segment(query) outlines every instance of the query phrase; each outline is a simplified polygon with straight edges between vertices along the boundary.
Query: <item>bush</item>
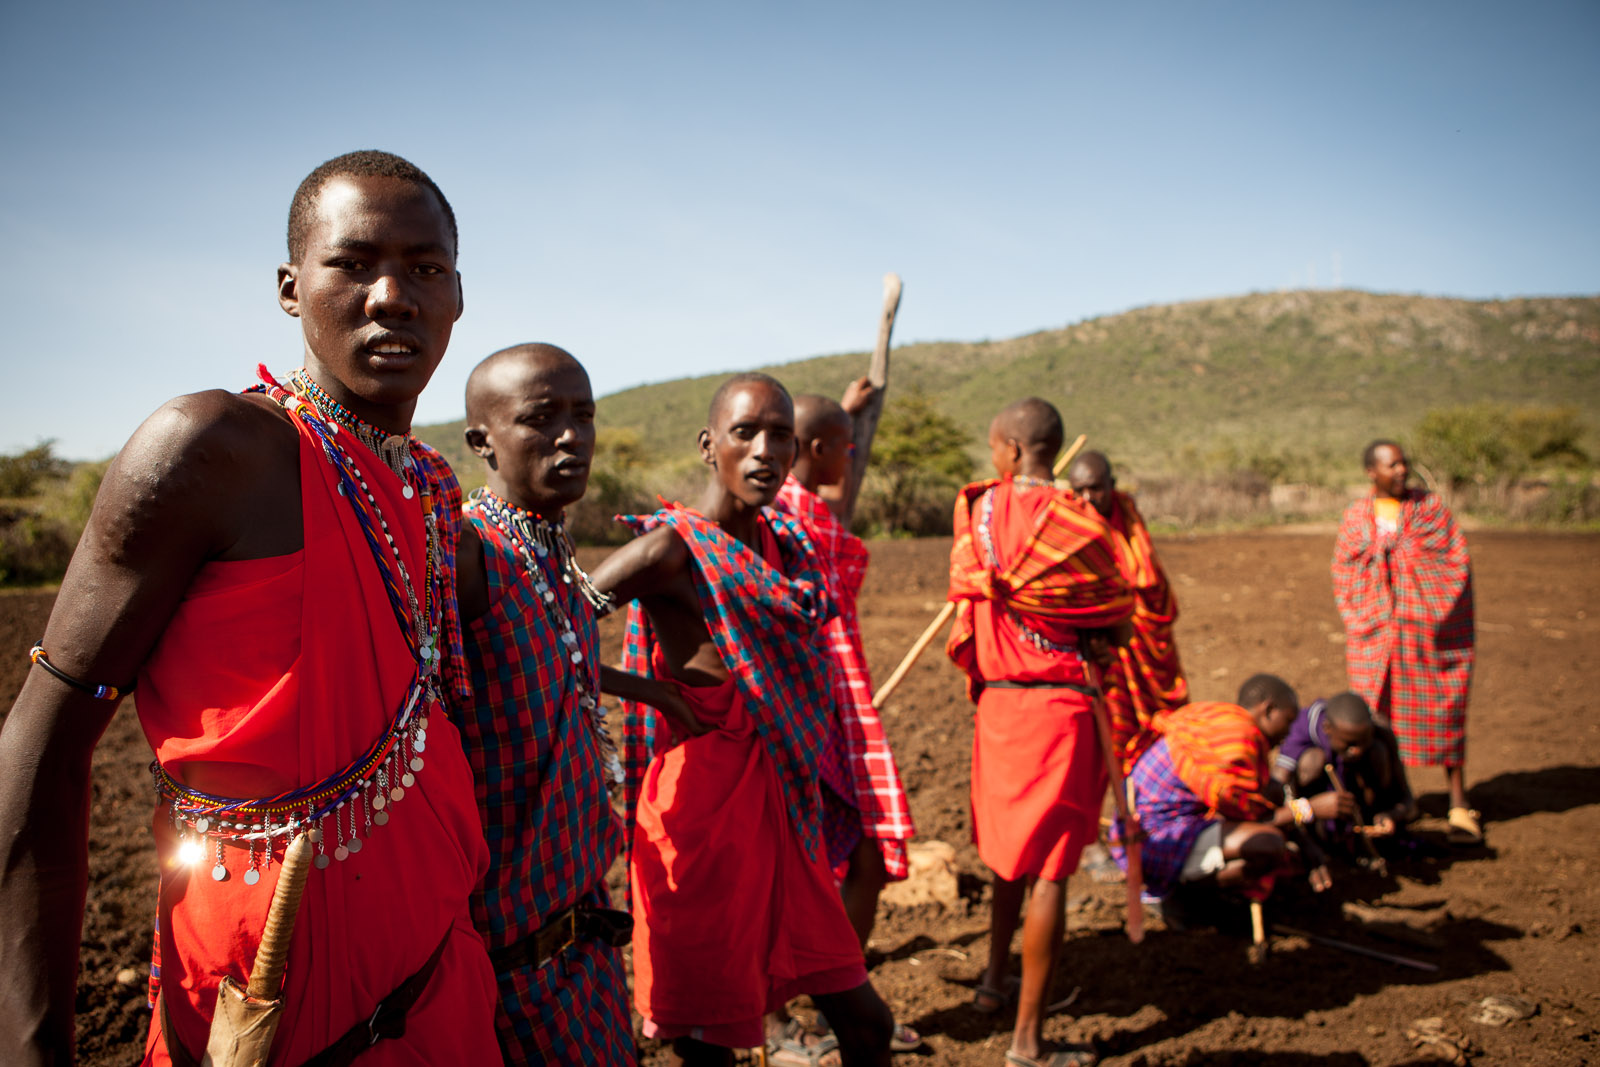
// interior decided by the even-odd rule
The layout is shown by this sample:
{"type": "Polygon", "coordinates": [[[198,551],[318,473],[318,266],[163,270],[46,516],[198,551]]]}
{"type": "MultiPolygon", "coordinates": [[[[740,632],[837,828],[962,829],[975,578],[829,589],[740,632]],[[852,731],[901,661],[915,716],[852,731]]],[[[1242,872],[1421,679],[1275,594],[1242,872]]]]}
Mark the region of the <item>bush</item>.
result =
{"type": "Polygon", "coordinates": [[[67,528],[63,523],[24,509],[0,508],[0,584],[28,584],[56,580],[63,576],[77,541],[76,532],[67,528]]]}
{"type": "Polygon", "coordinates": [[[53,456],[53,441],[46,440],[16,455],[0,456],[0,498],[17,498],[34,496],[39,490],[41,482],[64,477],[73,468],[70,462],[53,456]]]}
{"type": "Polygon", "coordinates": [[[970,438],[957,422],[939,410],[925,393],[914,391],[888,400],[879,422],[866,475],[859,498],[855,519],[857,530],[894,536],[920,536],[950,533],[955,492],[972,477],[973,465],[967,450],[970,438]]]}
{"type": "Polygon", "coordinates": [[[1568,406],[1514,408],[1490,401],[1429,411],[1419,423],[1416,436],[1417,458],[1441,477],[1453,491],[1468,485],[1509,485],[1526,475],[1536,464],[1569,466],[1586,462],[1588,457],[1580,442],[1587,430],[1576,408],[1568,406]]]}

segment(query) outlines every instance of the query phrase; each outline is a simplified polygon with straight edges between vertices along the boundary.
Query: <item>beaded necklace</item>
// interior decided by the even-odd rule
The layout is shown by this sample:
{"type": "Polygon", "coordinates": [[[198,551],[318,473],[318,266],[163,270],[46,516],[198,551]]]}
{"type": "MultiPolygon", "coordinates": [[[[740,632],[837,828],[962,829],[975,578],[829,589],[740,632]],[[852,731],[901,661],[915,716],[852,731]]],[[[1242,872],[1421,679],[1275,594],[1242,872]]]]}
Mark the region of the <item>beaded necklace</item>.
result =
{"type": "MultiPolygon", "coordinates": [[[[231,877],[223,853],[225,842],[249,850],[249,866],[243,877],[247,886],[258,883],[262,866],[271,866],[274,844],[304,829],[317,850],[313,864],[321,870],[331,863],[326,847],[332,838],[332,860],[343,861],[363,848],[362,833],[389,822],[389,805],[402,799],[423,767],[430,713],[442,708],[439,680],[442,607],[434,586],[438,575],[438,520],[430,487],[423,485],[422,506],[426,537],[423,599],[419,605],[405,562],[359,466],[340,438],[341,422],[321,410],[315,396],[285,391],[263,366],[257,368],[263,384],[250,390],[264,392],[315,438],[338,477],[338,491],[349,503],[377,565],[395,618],[416,662],[415,675],[390,724],[359,758],[313,784],[263,798],[232,798],[195,790],[174,779],[158,761],[151,764],[158,794],[170,801],[170,814],[179,838],[179,860],[191,864],[205,857],[207,840],[214,844],[216,863],[211,872],[217,882],[231,877]]],[[[407,480],[403,492],[408,499],[416,494],[407,480]]]]}
{"type": "MultiPolygon", "coordinates": [[[[1070,644],[1054,642],[1030,627],[1020,613],[1003,604],[1001,606],[1024,640],[1043,652],[1061,655],[1070,655],[1081,658],[1081,653],[1075,642],[1070,644]]],[[[981,501],[977,531],[978,537],[991,566],[997,570],[1001,567],[992,537],[992,527],[995,486],[986,491],[981,501]]],[[[1029,479],[1031,483],[1037,485],[1054,485],[1029,479]]]]}
{"type": "Polygon", "coordinates": [[[409,434],[392,434],[357,416],[327,393],[303,367],[290,374],[290,386],[294,393],[309,399],[322,416],[349,431],[405,483],[402,491],[407,500],[413,496],[412,483],[415,475],[410,446],[413,437],[409,434]]]}
{"type": "Polygon", "coordinates": [[[585,714],[599,751],[608,787],[614,790],[623,782],[623,771],[617,751],[606,725],[606,711],[599,699],[598,665],[586,665],[570,610],[557,595],[554,580],[573,589],[600,616],[610,612],[613,599],[597,590],[577,562],[573,545],[562,521],[545,519],[507,502],[484,486],[470,495],[467,506],[476,509],[513,543],[537,594],[554,619],[564,653],[572,665],[579,706],[585,714]]]}

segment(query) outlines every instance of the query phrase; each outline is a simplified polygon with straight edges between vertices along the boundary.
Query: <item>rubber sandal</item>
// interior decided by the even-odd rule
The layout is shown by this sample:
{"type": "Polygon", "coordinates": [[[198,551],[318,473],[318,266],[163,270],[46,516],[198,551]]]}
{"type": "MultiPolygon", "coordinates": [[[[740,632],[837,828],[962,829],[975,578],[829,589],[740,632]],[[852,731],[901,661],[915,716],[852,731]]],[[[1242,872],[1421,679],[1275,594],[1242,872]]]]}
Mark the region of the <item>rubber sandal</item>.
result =
{"type": "Polygon", "coordinates": [[[921,1048],[924,1042],[922,1036],[914,1029],[902,1023],[896,1022],[890,1043],[890,1051],[895,1052],[908,1052],[921,1048]]]}
{"type": "Polygon", "coordinates": [[[1017,976],[1007,975],[1002,988],[995,988],[980,981],[975,987],[972,999],[972,1007],[980,1013],[992,1015],[1000,1013],[1013,1002],[1020,988],[1021,982],[1017,976]]]}
{"type": "Polygon", "coordinates": [[[1467,846],[1481,844],[1483,840],[1481,821],[1481,814],[1475,810],[1464,807],[1450,807],[1448,814],[1448,824],[1447,839],[1451,844],[1467,846]]]}
{"type": "Polygon", "coordinates": [[[784,1026],[780,1036],[767,1042],[767,1063],[773,1067],[840,1067],[842,1059],[837,1038],[831,1033],[820,1035],[808,1030],[800,1020],[791,1018],[784,1026]]]}
{"type": "Polygon", "coordinates": [[[1012,1067],[1091,1067],[1098,1063],[1098,1055],[1090,1048],[1079,1045],[1056,1049],[1046,1053],[1043,1058],[1031,1058],[1014,1051],[1007,1050],[1005,1062],[1012,1067]]]}

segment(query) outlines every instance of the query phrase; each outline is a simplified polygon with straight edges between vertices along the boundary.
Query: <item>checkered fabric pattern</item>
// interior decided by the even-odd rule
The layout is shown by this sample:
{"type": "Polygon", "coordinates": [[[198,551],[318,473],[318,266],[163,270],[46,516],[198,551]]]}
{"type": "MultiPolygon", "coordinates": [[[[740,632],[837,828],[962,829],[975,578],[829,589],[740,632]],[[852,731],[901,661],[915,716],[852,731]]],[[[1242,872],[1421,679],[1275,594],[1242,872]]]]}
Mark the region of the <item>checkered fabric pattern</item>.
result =
{"type": "Polygon", "coordinates": [[[1132,497],[1118,490],[1114,496],[1108,523],[1119,537],[1115,541],[1122,570],[1134,592],[1133,635],[1128,645],[1118,649],[1118,661],[1103,673],[1102,684],[1116,750],[1121,753],[1125,773],[1155,738],[1161,716],[1189,702],[1189,690],[1172,631],[1178,612],[1177,600],[1156,554],[1147,527],[1132,497]]]}
{"type": "Polygon", "coordinates": [[[1249,712],[1240,706],[1220,701],[1188,704],[1167,716],[1163,733],[1175,772],[1207,808],[1208,814],[1236,821],[1258,820],[1271,814],[1276,806],[1262,793],[1269,778],[1269,742],[1249,712]]]}
{"type": "Polygon", "coordinates": [[[1332,565],[1335,597],[1346,628],[1347,672],[1351,689],[1361,694],[1376,712],[1390,717],[1405,763],[1458,765],[1464,760],[1466,708],[1474,660],[1474,608],[1470,563],[1465,540],[1449,511],[1434,494],[1414,489],[1402,500],[1398,533],[1386,537],[1375,529],[1371,496],[1352,503],[1343,516],[1332,565]]]}
{"type": "MultiPolygon", "coordinates": [[[[561,627],[538,593],[511,538],[470,502],[464,513],[483,541],[490,610],[466,628],[474,699],[459,718],[463,746],[474,773],[476,797],[490,853],[489,871],[471,902],[474,922],[492,950],[514,943],[538,930],[552,914],[583,899],[608,907],[603,878],[621,846],[621,829],[609,803],[600,748],[576,687],[580,677],[598,694],[598,635],[594,610],[573,584],[564,582],[554,555],[535,560],[575,630],[584,662],[574,666],[560,640],[561,627]]],[[[496,1026],[507,1064],[631,1063],[633,1042],[619,949],[584,941],[541,968],[525,966],[497,975],[500,996],[496,1026]]]]}
{"type": "MultiPolygon", "coordinates": [[[[1177,884],[1185,862],[1199,836],[1216,818],[1176,772],[1166,740],[1158,738],[1139,758],[1127,780],[1135,789],[1137,821],[1147,836],[1140,852],[1145,894],[1156,899],[1166,898],[1177,884]]],[[[1127,863],[1120,820],[1115,820],[1111,831],[1111,851],[1117,863],[1126,870],[1127,863]]]]}
{"type": "Polygon", "coordinates": [[[831,596],[840,614],[825,628],[827,647],[836,660],[835,685],[838,715],[854,780],[854,799],[864,832],[878,842],[890,880],[901,880],[908,876],[906,843],[915,835],[907,798],[877,710],[872,703],[872,689],[855,606],[870,557],[864,543],[841,524],[823,499],[789,476],[776,499],[776,508],[795,517],[806,531],[819,557],[831,596]]]}
{"type": "MultiPolygon", "coordinates": [[[[831,659],[821,648],[823,626],[835,614],[813,546],[798,523],[768,507],[760,512],[760,522],[776,540],[780,559],[775,567],[699,513],[675,503],[649,516],[617,516],[638,535],[663,525],[673,529],[690,550],[694,583],[708,628],[725,665],[751,711],[759,735],[774,763],[795,827],[810,857],[816,858],[821,844],[817,767],[833,727],[831,659]]],[[[646,767],[667,734],[654,708],[624,701],[625,808],[631,820],[646,767]]],[[[631,604],[624,648],[624,669],[648,677],[654,636],[644,611],[631,604]]]]}

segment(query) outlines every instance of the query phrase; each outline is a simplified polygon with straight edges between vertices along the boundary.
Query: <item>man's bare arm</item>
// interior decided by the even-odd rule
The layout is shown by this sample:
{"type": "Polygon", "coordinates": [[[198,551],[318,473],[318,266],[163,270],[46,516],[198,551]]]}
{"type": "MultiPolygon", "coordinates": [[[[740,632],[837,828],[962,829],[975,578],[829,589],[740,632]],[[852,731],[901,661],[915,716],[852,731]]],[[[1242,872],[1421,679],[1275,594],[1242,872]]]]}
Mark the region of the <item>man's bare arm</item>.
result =
{"type": "MultiPolygon", "coordinates": [[[[283,484],[263,475],[263,465],[284,454],[249,430],[275,417],[293,457],[294,430],[256,402],[216,392],[176,399],[147,420],[111,465],[42,637],[51,663],[78,680],[120,686],[131,684],[204,561],[219,556],[267,555],[300,547],[298,493],[289,509],[276,496],[283,484]]],[[[71,1063],[77,959],[87,881],[87,846],[91,756],[115,708],[37,669],[32,670],[0,733],[0,1063],[71,1063]]],[[[297,468],[291,461],[286,474],[298,486],[297,468]]]]}

